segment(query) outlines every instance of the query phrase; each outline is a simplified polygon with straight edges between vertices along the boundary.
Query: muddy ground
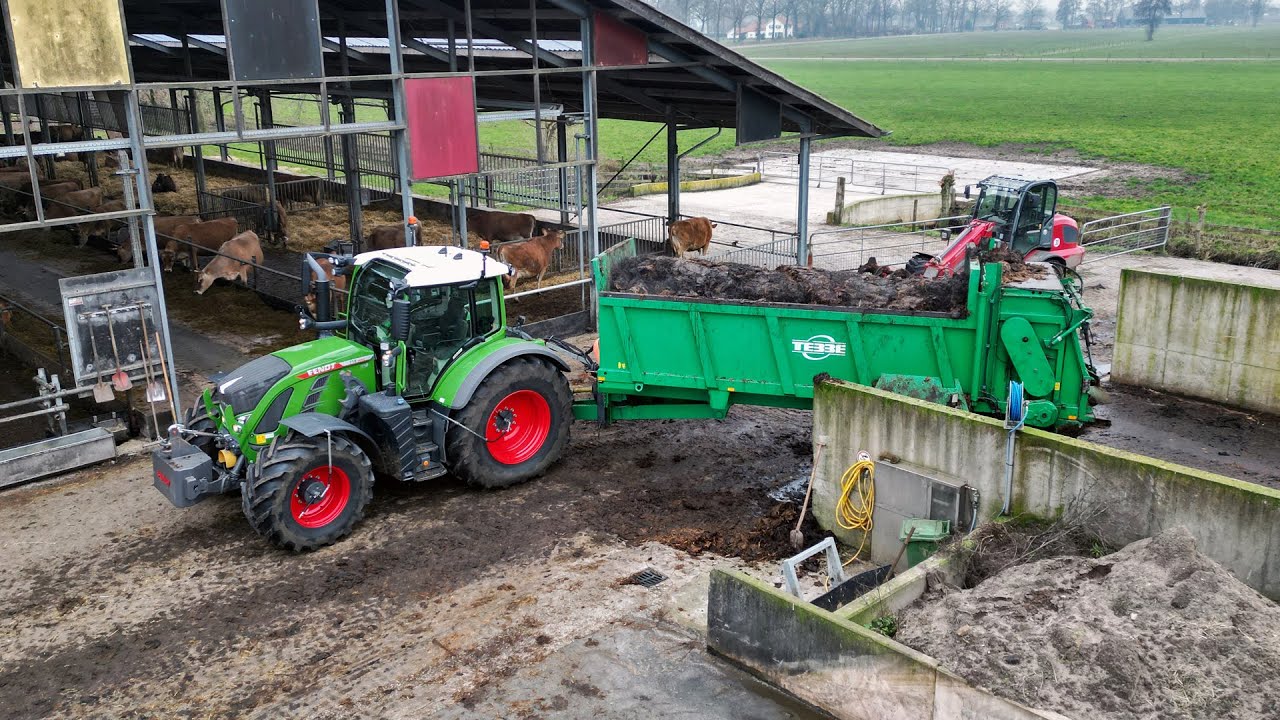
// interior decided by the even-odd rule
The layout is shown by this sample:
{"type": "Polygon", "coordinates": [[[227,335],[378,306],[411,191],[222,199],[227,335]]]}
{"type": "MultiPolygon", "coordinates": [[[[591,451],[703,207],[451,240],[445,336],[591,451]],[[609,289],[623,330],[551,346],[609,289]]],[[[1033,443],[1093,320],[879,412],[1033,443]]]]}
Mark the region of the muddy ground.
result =
{"type": "MultiPolygon", "coordinates": [[[[7,550],[0,601],[0,714],[6,717],[427,717],[447,710],[451,717],[590,717],[605,691],[563,661],[540,684],[529,679],[541,661],[576,643],[578,648],[609,647],[629,628],[657,628],[673,638],[659,653],[674,667],[705,657],[696,637],[680,629],[682,615],[696,623],[699,601],[682,599],[682,589],[727,557],[767,562],[768,573],[785,553],[795,506],[779,509],[768,493],[805,473],[810,451],[808,412],[737,408],[725,422],[686,421],[627,423],[601,430],[579,422],[564,460],[538,481],[500,492],[476,492],[448,479],[424,485],[378,484],[371,508],[353,536],[334,547],[300,556],[276,552],[251,533],[234,496],[211,499],[187,511],[174,510],[150,485],[148,461],[123,461],[0,495],[0,544],[7,550]],[[625,578],[648,565],[672,579],[652,590],[626,583],[625,578]]],[[[762,717],[800,717],[797,713],[747,693],[762,717]]],[[[623,717],[667,716],[682,707],[677,693],[670,708],[614,714],[623,717]]],[[[615,676],[622,692],[635,694],[651,680],[642,672],[628,682],[615,676]]],[[[728,694],[723,710],[742,706],[728,694]]],[[[740,678],[723,684],[743,692],[740,678]]]]}
{"type": "Polygon", "coordinates": [[[900,616],[896,639],[933,657],[974,684],[1035,708],[1058,711],[1074,718],[1102,717],[1114,720],[1230,718],[1237,720],[1273,719],[1280,696],[1280,680],[1274,670],[1280,662],[1280,607],[1239,581],[1217,563],[1199,553],[1187,529],[1174,528],[1101,557],[1057,557],[1013,566],[964,591],[938,586],[900,616]]]}

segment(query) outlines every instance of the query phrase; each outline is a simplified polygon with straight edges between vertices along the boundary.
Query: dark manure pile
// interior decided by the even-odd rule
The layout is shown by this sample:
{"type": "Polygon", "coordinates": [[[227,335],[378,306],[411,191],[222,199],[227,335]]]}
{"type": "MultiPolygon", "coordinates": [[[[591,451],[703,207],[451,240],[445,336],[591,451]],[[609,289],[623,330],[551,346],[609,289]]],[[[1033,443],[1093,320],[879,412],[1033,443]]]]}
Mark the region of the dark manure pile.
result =
{"type": "Polygon", "coordinates": [[[666,297],[699,298],[918,312],[942,312],[958,318],[966,314],[968,276],[963,274],[943,279],[928,279],[907,275],[901,271],[886,275],[870,264],[858,270],[831,271],[797,266],[781,266],[773,270],[735,263],[720,263],[699,259],[683,259],[661,256],[641,256],[621,259],[612,268],[609,289],[615,292],[666,297]]]}

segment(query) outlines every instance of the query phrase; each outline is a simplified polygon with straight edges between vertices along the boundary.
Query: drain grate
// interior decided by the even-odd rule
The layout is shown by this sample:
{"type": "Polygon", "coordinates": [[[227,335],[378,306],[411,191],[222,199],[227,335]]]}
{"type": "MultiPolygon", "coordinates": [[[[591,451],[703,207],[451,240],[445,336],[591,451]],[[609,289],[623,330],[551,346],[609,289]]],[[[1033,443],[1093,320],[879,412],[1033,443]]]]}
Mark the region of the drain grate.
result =
{"type": "Polygon", "coordinates": [[[666,576],[651,568],[646,568],[629,576],[627,583],[638,585],[648,588],[652,588],[668,579],[666,576]]]}

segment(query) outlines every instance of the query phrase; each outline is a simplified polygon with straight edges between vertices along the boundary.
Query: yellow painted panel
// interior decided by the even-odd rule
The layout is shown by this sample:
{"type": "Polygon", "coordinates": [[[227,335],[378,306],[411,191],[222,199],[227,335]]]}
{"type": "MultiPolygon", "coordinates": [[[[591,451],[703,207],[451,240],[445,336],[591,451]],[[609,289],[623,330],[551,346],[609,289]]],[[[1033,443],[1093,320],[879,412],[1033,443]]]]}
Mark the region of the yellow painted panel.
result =
{"type": "Polygon", "coordinates": [[[14,36],[14,44],[22,88],[44,88],[124,84],[129,81],[128,58],[118,0],[75,0],[71,2],[44,0],[8,0],[14,36]]]}

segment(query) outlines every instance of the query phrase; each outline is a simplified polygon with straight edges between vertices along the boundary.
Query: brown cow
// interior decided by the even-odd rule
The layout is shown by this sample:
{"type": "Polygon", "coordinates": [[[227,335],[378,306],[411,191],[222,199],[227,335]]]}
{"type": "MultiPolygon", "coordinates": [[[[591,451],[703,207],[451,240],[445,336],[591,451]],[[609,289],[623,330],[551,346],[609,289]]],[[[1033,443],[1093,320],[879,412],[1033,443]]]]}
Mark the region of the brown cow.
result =
{"type": "Polygon", "coordinates": [[[82,185],[78,180],[66,180],[52,183],[39,187],[43,199],[56,199],[64,196],[71,192],[84,189],[82,185]]]}
{"type": "MultiPolygon", "coordinates": [[[[175,230],[182,225],[192,225],[202,222],[198,216],[183,215],[185,216],[157,216],[152,218],[157,236],[168,236],[172,237],[175,230]]],[[[131,263],[133,258],[132,249],[128,228],[124,227],[117,231],[115,238],[117,255],[122,263],[131,263]]],[[[158,237],[157,247],[164,245],[164,238],[158,237]]]]}
{"type": "Polygon", "coordinates": [[[177,254],[185,247],[192,271],[198,269],[197,254],[201,249],[214,251],[237,236],[238,230],[238,223],[235,217],[224,217],[193,224],[177,226],[161,252],[162,268],[172,272],[177,254]]]}
{"type": "Polygon", "coordinates": [[[493,242],[522,241],[532,238],[536,225],[536,219],[532,214],[497,211],[467,210],[468,227],[475,232],[483,239],[493,242]]]}
{"type": "MultiPolygon", "coordinates": [[[[82,247],[87,244],[92,236],[106,236],[114,220],[98,220],[81,223],[77,226],[78,246],[82,247]]],[[[123,200],[114,200],[104,202],[95,208],[93,208],[93,212],[98,213],[118,212],[126,209],[123,200]]]]}
{"type": "Polygon", "coordinates": [[[718,226],[704,217],[695,217],[686,220],[682,220],[669,224],[669,241],[676,256],[683,257],[685,253],[696,250],[701,254],[706,254],[712,235],[712,229],[718,226]]]}
{"type": "Polygon", "coordinates": [[[61,196],[56,200],[51,200],[46,204],[45,213],[45,218],[50,220],[66,218],[88,213],[102,204],[102,190],[99,186],[87,189],[69,192],[61,196]]]}
{"type": "Polygon", "coordinates": [[[364,247],[364,251],[387,250],[405,246],[405,227],[400,225],[382,225],[375,227],[370,231],[364,247]]]}
{"type": "Polygon", "coordinates": [[[162,173],[157,175],[151,186],[153,194],[167,193],[172,192],[177,192],[177,186],[172,176],[167,174],[162,173]]]}
{"type": "MultiPolygon", "coordinates": [[[[329,280],[330,284],[331,310],[335,315],[342,311],[343,300],[347,283],[347,275],[335,275],[331,261],[327,258],[315,258],[329,280]]],[[[312,292],[304,296],[304,301],[310,314],[314,317],[316,313],[316,293],[312,292]]],[[[313,280],[318,280],[313,269],[311,273],[313,280]]]]}
{"type": "Polygon", "coordinates": [[[563,236],[560,231],[547,229],[540,235],[525,241],[500,246],[497,251],[498,258],[513,268],[514,273],[504,278],[508,291],[513,290],[521,276],[537,278],[537,287],[540,288],[542,279],[550,262],[552,251],[563,248],[563,236]]]}
{"type": "Polygon", "coordinates": [[[232,280],[238,278],[246,285],[251,267],[250,262],[261,265],[263,261],[263,254],[258,236],[253,231],[247,231],[237,235],[225,243],[218,249],[218,253],[198,275],[196,294],[201,295],[218,279],[232,280]]]}

